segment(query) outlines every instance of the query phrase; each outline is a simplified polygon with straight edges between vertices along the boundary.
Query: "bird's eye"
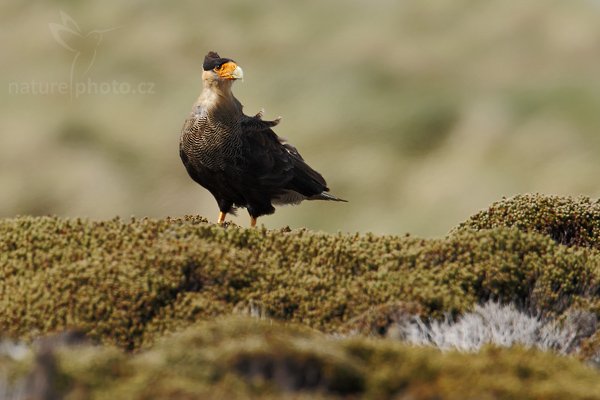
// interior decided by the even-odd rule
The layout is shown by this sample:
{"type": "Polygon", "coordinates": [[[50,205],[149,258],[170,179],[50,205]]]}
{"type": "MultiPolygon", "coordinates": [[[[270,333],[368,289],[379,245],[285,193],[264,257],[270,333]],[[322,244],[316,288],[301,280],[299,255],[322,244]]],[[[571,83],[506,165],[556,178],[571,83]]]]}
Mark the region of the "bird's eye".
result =
{"type": "Polygon", "coordinates": [[[221,69],[221,66],[219,65],[215,67],[214,70],[216,70],[216,71],[221,69]]]}

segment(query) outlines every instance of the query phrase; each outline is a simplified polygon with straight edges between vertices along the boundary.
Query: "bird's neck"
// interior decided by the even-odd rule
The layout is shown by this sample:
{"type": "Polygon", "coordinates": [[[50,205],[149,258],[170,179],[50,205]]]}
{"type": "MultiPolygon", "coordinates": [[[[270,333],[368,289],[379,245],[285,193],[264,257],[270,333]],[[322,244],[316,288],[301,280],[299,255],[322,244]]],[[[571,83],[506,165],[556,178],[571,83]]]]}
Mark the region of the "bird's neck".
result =
{"type": "Polygon", "coordinates": [[[194,109],[200,109],[209,112],[219,109],[229,109],[234,110],[236,102],[231,90],[233,81],[224,81],[219,82],[203,80],[203,88],[201,93],[194,105],[194,109]]]}

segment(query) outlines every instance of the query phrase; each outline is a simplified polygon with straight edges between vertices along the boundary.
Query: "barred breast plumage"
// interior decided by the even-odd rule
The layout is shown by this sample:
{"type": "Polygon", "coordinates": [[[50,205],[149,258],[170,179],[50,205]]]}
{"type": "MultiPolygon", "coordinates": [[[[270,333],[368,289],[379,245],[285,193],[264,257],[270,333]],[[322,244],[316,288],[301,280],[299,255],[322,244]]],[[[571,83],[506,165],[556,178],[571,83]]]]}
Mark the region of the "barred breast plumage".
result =
{"type": "Polygon", "coordinates": [[[237,124],[233,121],[222,122],[213,117],[209,116],[208,113],[202,113],[192,112],[184,124],[181,137],[181,148],[187,155],[191,162],[201,164],[208,168],[224,170],[227,165],[235,165],[239,163],[241,151],[241,143],[239,123],[237,124]]]}

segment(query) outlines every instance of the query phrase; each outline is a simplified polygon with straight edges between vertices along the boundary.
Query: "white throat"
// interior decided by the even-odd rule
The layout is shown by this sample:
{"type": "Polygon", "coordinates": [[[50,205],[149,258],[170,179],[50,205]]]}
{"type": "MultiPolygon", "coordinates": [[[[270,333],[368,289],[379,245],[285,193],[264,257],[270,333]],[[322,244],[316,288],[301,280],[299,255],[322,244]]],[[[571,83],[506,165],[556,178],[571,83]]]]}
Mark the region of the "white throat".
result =
{"type": "Polygon", "coordinates": [[[197,114],[205,114],[207,113],[218,105],[228,107],[233,104],[233,96],[231,90],[233,81],[225,81],[216,79],[211,71],[204,71],[202,76],[203,80],[203,88],[197,100],[194,104],[194,108],[193,112],[197,114]]]}

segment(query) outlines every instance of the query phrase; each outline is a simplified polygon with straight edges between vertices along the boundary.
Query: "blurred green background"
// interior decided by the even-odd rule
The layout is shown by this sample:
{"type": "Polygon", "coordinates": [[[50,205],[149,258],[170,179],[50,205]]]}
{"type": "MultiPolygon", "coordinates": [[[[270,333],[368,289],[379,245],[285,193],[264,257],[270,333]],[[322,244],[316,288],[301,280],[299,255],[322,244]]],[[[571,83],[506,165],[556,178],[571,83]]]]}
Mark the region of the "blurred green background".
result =
{"type": "MultiPolygon", "coordinates": [[[[31,1],[4,0],[0,5],[0,77],[3,89],[0,93],[0,216],[53,214],[97,218],[201,214],[214,221],[218,210],[212,197],[188,177],[177,155],[180,128],[201,88],[201,67],[204,54],[211,49],[236,60],[244,69],[246,81],[235,83],[234,92],[250,115],[265,107],[265,118],[284,117],[276,132],[297,146],[307,161],[325,176],[333,193],[351,201],[346,204],[309,201],[298,207],[280,207],[275,215],[258,220],[270,228],[286,225],[328,231],[352,231],[437,236],[500,197],[536,191],[552,194],[600,196],[600,1],[496,0],[485,1],[445,0],[426,2],[417,0],[249,1],[31,1]],[[69,85],[85,82],[84,93],[74,96],[49,85],[69,85]],[[114,81],[120,86],[99,92],[114,81]]],[[[235,221],[247,227],[248,214],[242,209],[235,221]]]]}

